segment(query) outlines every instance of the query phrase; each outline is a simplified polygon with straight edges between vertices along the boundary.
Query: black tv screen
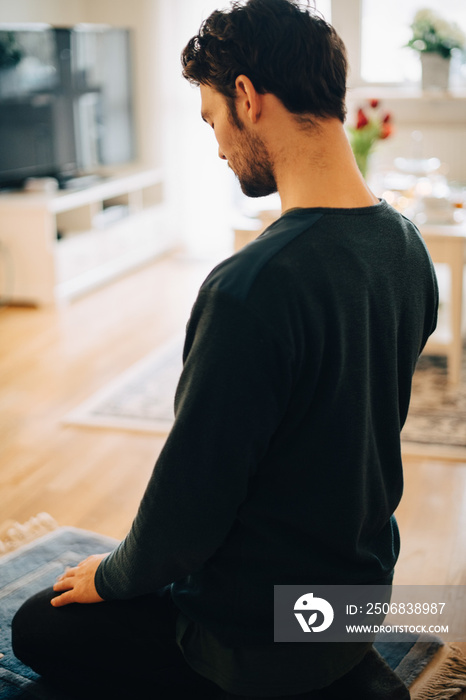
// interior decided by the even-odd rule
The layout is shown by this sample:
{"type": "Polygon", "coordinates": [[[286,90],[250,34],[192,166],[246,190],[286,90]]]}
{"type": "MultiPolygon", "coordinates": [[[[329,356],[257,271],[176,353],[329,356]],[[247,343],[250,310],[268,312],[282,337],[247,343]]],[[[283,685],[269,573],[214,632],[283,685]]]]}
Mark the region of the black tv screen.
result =
{"type": "Polygon", "coordinates": [[[29,177],[53,176],[62,181],[81,174],[93,173],[103,166],[125,164],[135,159],[135,153],[131,68],[131,39],[129,30],[82,24],[72,28],[52,28],[45,25],[7,26],[0,24],[0,186],[17,186],[29,177]]]}

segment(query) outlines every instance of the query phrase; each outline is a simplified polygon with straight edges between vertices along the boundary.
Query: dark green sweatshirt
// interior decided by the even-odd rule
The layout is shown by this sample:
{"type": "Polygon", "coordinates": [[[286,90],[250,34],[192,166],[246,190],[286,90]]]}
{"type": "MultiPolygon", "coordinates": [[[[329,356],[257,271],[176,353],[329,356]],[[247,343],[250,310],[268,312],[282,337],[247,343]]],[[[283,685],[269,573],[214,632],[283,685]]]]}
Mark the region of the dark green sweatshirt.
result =
{"type": "Polygon", "coordinates": [[[183,371],[175,398],[175,422],[159,458],[129,535],[97,569],[96,588],[104,599],[130,598],[172,583],[172,598],[183,614],[228,648],[273,644],[273,584],[331,584],[384,583],[391,580],[399,549],[399,537],[394,515],[403,490],[400,432],[407,414],[415,362],[436,324],[438,294],[432,263],[417,228],[383,201],[373,207],[354,209],[295,209],[285,213],[252,243],[216,267],[201,287],[187,327],[183,371]]]}

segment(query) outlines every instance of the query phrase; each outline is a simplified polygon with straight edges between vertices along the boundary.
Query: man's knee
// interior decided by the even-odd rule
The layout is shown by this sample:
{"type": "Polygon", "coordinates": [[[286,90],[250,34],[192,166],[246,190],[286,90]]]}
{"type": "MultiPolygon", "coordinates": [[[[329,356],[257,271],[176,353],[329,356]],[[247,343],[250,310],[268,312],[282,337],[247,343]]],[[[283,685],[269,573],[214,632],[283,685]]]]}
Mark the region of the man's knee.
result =
{"type": "Polygon", "coordinates": [[[55,610],[50,602],[53,596],[53,589],[47,589],[29,598],[19,609],[12,620],[12,646],[15,656],[26,664],[34,668],[44,655],[49,656],[48,643],[51,618],[55,610]]]}

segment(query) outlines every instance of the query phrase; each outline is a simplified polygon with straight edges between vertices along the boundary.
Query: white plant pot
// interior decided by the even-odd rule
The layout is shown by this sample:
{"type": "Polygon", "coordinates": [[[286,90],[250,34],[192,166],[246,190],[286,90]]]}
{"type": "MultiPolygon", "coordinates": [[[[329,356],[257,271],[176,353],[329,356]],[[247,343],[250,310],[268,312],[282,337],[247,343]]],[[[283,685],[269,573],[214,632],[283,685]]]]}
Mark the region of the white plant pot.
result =
{"type": "Polygon", "coordinates": [[[422,78],[422,90],[430,90],[444,91],[448,90],[449,82],[450,62],[450,58],[445,58],[436,53],[430,52],[421,52],[422,78]]]}

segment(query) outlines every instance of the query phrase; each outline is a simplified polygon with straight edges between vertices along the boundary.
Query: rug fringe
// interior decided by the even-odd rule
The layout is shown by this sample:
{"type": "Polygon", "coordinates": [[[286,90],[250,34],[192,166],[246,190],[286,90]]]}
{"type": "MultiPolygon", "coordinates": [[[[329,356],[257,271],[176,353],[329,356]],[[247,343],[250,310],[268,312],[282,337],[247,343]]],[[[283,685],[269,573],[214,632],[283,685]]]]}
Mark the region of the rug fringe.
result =
{"type": "Polygon", "coordinates": [[[12,551],[29,542],[57,528],[58,524],[52,516],[45,512],[41,512],[24,523],[20,523],[16,521],[10,520],[0,526],[0,556],[12,551]]]}
{"type": "Polygon", "coordinates": [[[466,688],[466,659],[460,648],[452,644],[447,658],[442,664],[439,669],[428,682],[413,695],[413,700],[451,700],[459,696],[466,688]]]}

